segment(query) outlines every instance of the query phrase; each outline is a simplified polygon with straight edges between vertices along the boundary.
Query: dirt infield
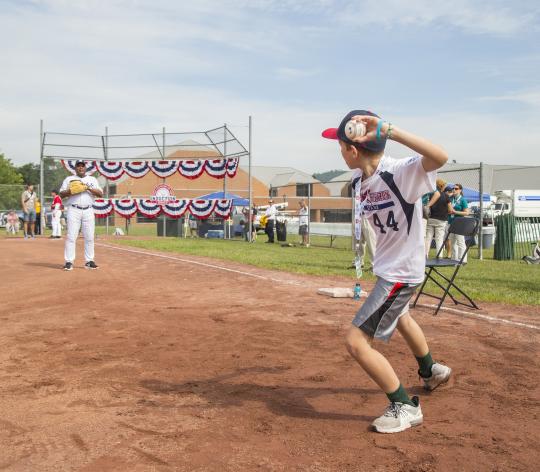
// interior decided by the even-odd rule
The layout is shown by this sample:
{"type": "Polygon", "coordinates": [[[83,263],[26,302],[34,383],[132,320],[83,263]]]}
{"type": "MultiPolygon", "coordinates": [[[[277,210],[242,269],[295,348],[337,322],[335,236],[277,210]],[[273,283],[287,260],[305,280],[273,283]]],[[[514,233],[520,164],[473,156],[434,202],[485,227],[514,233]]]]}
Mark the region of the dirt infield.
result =
{"type": "Polygon", "coordinates": [[[450,384],[429,395],[420,389],[415,361],[398,333],[389,345],[378,345],[411,393],[421,395],[425,424],[398,435],[379,435],[369,431],[369,423],[385,409],[386,399],[347,354],[342,338],[359,302],[315,295],[317,287],[344,286],[344,280],[284,274],[226,262],[167,254],[160,258],[124,247],[115,249],[102,240],[96,249],[99,271],[83,270],[80,245],[75,271],[62,272],[63,241],[0,239],[2,299],[0,321],[0,470],[19,471],[475,471],[537,470],[540,459],[539,370],[540,308],[484,306],[483,314],[503,321],[444,312],[435,318],[428,309],[417,309],[412,313],[424,328],[435,358],[451,365],[455,373],[450,384]]]}

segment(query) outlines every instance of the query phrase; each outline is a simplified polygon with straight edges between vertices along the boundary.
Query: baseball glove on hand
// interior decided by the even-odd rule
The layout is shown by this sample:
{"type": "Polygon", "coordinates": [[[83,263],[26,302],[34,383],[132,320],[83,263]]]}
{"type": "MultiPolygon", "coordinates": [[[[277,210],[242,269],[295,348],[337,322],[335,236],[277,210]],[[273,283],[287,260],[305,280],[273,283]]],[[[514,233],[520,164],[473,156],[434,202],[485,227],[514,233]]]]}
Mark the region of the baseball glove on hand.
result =
{"type": "Polygon", "coordinates": [[[87,190],[89,188],[82,181],[78,180],[74,180],[69,183],[70,194],[75,195],[81,193],[87,190]]]}

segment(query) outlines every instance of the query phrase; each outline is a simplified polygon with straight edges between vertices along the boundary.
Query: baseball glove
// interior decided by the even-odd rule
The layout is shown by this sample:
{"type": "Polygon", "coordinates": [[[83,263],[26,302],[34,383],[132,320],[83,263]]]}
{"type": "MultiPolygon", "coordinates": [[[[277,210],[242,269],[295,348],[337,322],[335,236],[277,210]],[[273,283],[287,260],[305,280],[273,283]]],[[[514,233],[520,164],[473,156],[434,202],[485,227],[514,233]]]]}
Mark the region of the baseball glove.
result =
{"type": "Polygon", "coordinates": [[[72,180],[69,184],[70,194],[75,195],[81,193],[87,190],[88,188],[82,181],[78,180],[72,180]]]}

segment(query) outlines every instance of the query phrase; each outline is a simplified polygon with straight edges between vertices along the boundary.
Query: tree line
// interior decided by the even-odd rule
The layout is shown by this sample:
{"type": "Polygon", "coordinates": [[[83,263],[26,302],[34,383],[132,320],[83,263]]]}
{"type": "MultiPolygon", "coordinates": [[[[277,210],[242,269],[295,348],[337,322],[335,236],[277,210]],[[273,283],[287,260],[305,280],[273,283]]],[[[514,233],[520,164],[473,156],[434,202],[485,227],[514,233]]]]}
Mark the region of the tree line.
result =
{"type": "MultiPolygon", "coordinates": [[[[40,181],[40,165],[35,163],[29,163],[19,166],[14,165],[11,160],[0,153],[0,210],[16,209],[20,209],[21,205],[20,201],[22,192],[25,184],[33,184],[35,189],[38,189],[40,181]]],[[[57,191],[66,175],[66,171],[60,162],[45,157],[44,162],[44,195],[48,196],[53,189],[57,191]]]]}

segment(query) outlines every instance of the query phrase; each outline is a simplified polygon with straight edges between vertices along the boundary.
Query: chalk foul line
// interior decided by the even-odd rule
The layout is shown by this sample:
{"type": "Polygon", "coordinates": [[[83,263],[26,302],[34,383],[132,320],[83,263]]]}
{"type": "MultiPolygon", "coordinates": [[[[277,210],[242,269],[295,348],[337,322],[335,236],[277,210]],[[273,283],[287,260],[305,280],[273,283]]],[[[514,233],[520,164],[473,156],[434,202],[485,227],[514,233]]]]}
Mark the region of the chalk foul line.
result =
{"type": "MultiPolygon", "coordinates": [[[[245,271],[230,268],[214,264],[191,260],[173,256],[152,252],[143,251],[139,250],[101,243],[95,243],[99,246],[111,249],[137,254],[191,264],[234,273],[263,280],[271,281],[276,283],[300,286],[305,285],[301,282],[274,278],[260,275],[245,271]]],[[[500,323],[518,327],[536,330],[540,330],[540,326],[523,323],[479,313],[473,313],[449,307],[441,307],[442,310],[459,314],[468,317],[476,318],[494,323],[500,323]]],[[[425,304],[418,304],[418,306],[429,308],[436,308],[437,305],[425,304]]]]}

